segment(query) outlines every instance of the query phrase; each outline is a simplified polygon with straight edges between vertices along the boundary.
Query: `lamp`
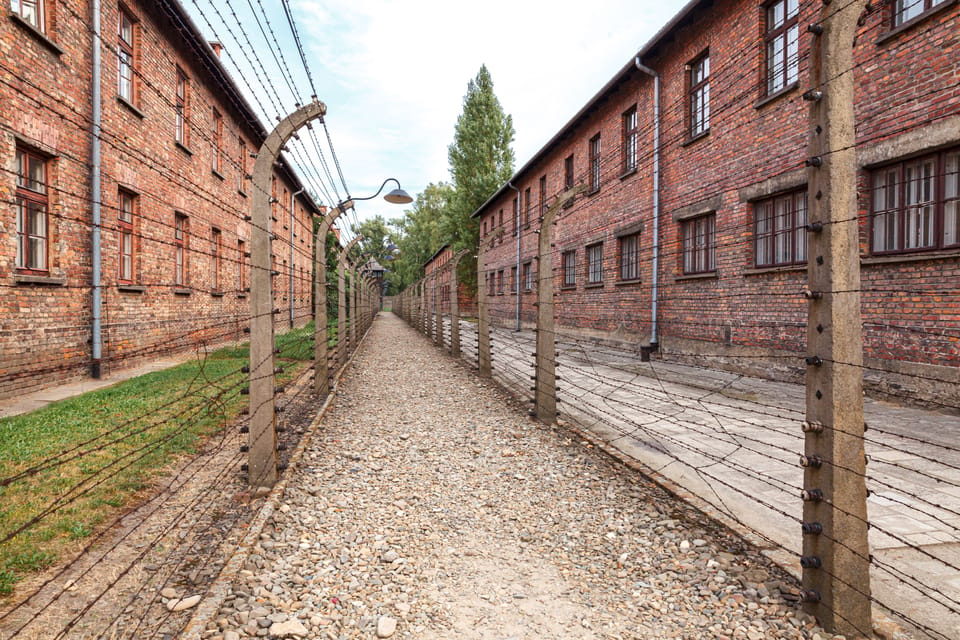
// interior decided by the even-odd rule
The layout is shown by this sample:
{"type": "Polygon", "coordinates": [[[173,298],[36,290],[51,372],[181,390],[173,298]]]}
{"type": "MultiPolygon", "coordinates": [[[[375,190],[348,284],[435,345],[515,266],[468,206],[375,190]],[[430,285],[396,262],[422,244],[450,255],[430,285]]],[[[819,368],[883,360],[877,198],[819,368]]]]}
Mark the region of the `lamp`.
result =
{"type": "Polygon", "coordinates": [[[350,197],[336,206],[342,212],[354,207],[354,202],[362,200],[371,200],[380,194],[388,182],[392,181],[396,183],[398,187],[385,195],[384,199],[388,202],[395,204],[407,204],[413,202],[413,198],[408,193],[402,189],[398,180],[394,178],[388,178],[382,184],[376,193],[371,196],[354,198],[350,197]]]}

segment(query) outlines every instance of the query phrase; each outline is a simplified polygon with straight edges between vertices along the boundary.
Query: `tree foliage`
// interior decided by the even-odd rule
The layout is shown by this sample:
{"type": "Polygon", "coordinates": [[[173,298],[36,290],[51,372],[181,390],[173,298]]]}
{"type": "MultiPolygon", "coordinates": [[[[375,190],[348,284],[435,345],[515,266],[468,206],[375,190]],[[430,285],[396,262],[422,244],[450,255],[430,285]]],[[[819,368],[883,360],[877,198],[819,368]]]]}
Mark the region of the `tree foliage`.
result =
{"type": "Polygon", "coordinates": [[[449,238],[443,230],[444,221],[448,213],[453,190],[449,183],[441,182],[430,184],[418,195],[411,209],[406,211],[402,218],[392,220],[391,225],[396,231],[396,243],[400,250],[397,258],[394,262],[393,273],[390,278],[391,283],[396,283],[398,291],[418,280],[422,275],[423,264],[441,247],[449,242],[449,238]]]}

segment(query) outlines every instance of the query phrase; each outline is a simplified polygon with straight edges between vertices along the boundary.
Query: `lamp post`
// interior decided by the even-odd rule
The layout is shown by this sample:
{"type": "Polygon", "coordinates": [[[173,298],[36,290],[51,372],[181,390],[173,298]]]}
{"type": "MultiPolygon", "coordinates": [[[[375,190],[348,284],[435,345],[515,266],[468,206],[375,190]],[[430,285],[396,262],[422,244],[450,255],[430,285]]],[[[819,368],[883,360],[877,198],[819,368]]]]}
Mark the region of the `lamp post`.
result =
{"type": "Polygon", "coordinates": [[[316,292],[315,301],[315,331],[314,352],[315,390],[321,398],[329,393],[329,375],[327,331],[327,315],[326,238],[335,220],[349,209],[354,208],[355,201],[371,200],[377,197],[389,182],[395,182],[397,187],[384,196],[385,201],[395,204],[408,204],[414,200],[402,187],[396,178],[387,178],[373,196],[356,198],[350,197],[340,203],[319,223],[316,241],[318,249],[315,268],[316,272],[315,279],[316,292]]]}

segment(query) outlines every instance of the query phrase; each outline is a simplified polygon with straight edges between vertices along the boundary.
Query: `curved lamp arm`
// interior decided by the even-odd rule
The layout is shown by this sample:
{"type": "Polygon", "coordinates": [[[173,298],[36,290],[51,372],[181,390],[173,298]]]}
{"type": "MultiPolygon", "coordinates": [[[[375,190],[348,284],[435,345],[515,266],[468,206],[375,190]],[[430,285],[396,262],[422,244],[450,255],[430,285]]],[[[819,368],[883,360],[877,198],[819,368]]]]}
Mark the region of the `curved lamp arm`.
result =
{"type": "Polygon", "coordinates": [[[382,184],[376,193],[368,197],[358,197],[356,198],[350,197],[336,206],[342,212],[349,208],[353,208],[355,201],[361,201],[374,199],[381,193],[387,184],[392,181],[396,183],[398,187],[385,195],[384,199],[388,202],[395,204],[407,204],[413,202],[413,198],[408,193],[402,189],[398,180],[394,178],[387,178],[382,184]]]}

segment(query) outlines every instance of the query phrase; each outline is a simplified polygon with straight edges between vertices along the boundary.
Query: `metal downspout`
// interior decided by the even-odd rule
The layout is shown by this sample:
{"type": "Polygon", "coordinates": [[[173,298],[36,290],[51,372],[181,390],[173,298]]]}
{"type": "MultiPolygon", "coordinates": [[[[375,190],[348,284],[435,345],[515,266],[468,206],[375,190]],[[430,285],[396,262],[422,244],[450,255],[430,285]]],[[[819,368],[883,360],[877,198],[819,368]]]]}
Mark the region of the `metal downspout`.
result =
{"type": "Polygon", "coordinates": [[[660,237],[659,232],[660,208],[660,84],[659,75],[653,70],[643,65],[638,55],[634,61],[637,69],[653,77],[654,87],[653,106],[654,128],[653,163],[653,220],[652,279],[651,322],[650,344],[651,350],[656,351],[656,346],[658,342],[658,302],[660,237]]]}
{"type": "Polygon", "coordinates": [[[507,186],[512,189],[517,193],[517,197],[515,211],[516,226],[515,230],[516,234],[516,269],[514,282],[515,286],[516,304],[516,308],[515,331],[519,332],[521,329],[521,289],[520,285],[521,271],[521,231],[520,208],[521,204],[520,199],[520,190],[512,185],[508,180],[507,186]]]}
{"type": "Polygon", "coordinates": [[[101,126],[102,119],[101,106],[101,7],[100,0],[92,0],[92,139],[91,151],[92,249],[92,272],[91,276],[92,292],[92,376],[97,379],[101,377],[102,347],[101,230],[101,126]]]}

